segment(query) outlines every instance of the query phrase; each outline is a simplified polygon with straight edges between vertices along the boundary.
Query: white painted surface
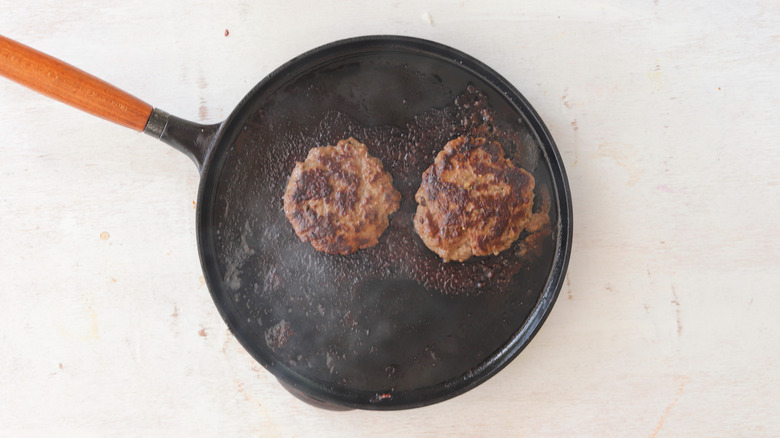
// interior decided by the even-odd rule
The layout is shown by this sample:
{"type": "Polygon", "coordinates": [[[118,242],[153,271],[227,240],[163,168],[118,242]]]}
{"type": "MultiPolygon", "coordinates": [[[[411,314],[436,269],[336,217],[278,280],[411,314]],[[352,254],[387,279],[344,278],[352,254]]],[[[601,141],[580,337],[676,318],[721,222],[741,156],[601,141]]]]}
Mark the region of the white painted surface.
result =
{"type": "Polygon", "coordinates": [[[405,412],[326,412],[304,405],[287,394],[228,334],[203,285],[195,242],[193,205],[199,177],[188,158],[152,139],[78,112],[0,79],[0,343],[0,436],[431,436],[780,436],[780,226],[780,86],[780,4],[773,1],[462,1],[396,2],[322,1],[123,1],[1,0],[0,33],[65,60],[183,118],[207,122],[221,121],[261,77],[301,52],[332,40],[366,34],[403,34],[436,40],[474,55],[506,76],[530,100],[552,131],[566,163],[574,199],[575,239],[568,278],[554,311],[534,341],[510,366],[480,387],[445,403],[405,412]]]}

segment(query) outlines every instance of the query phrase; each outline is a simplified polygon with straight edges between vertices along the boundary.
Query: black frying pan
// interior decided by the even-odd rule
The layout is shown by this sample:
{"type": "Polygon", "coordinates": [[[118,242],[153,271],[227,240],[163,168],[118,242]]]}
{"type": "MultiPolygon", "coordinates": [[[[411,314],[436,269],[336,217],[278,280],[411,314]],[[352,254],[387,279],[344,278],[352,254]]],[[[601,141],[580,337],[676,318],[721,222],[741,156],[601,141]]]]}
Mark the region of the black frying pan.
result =
{"type": "Polygon", "coordinates": [[[89,111],[159,138],[193,158],[201,173],[197,207],[197,234],[202,267],[212,297],[227,326],[248,352],[297,396],[324,406],[375,409],[411,408],[445,400],[475,387],[503,368],[528,344],[549,313],[561,288],[569,258],[572,232],[571,199],[562,161],[547,129],[526,100],[503,77],[470,56],[440,44],[408,37],[376,36],[342,40],[314,49],[288,62],[260,82],[238,105],[228,119],[217,125],[198,125],[169,115],[131,98],[106,85],[96,85],[76,97],[58,95],[63,75],[47,72],[63,65],[0,36],[0,73],[89,111]],[[544,235],[523,236],[510,249],[498,255],[445,264],[424,246],[412,230],[413,198],[423,172],[447,141],[475,130],[498,139],[514,162],[531,171],[536,180],[536,210],[547,211],[551,222],[544,235]],[[404,198],[377,246],[346,256],[323,255],[299,240],[283,214],[281,198],[295,160],[302,161],[311,147],[328,145],[351,136],[366,144],[371,154],[381,159],[404,198]],[[25,68],[49,82],[40,86],[25,80],[25,68]],[[89,108],[94,101],[104,108],[89,108]]]}

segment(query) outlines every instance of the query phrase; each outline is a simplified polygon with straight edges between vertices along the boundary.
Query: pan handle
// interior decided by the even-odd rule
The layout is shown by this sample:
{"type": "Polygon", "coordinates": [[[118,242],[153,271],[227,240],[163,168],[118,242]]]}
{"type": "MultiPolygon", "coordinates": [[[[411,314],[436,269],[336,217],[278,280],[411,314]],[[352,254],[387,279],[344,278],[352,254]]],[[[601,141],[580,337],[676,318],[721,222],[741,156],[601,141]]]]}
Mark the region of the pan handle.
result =
{"type": "Polygon", "coordinates": [[[152,112],[152,106],[101,80],[52,57],[0,35],[0,74],[10,79],[45,95],[94,115],[137,131],[143,131],[152,112]]]}
{"type": "Polygon", "coordinates": [[[99,117],[126,127],[149,134],[185,153],[196,163],[198,170],[202,170],[206,156],[220,125],[200,125],[172,116],[105,82],[64,62],[22,44],[0,35],[0,76],[4,76],[35,91],[99,117]]]}
{"type": "Polygon", "coordinates": [[[174,116],[156,108],[152,112],[145,127],[144,132],[162,141],[189,156],[195,163],[201,173],[207,157],[221,124],[204,125],[195,123],[174,116]]]}

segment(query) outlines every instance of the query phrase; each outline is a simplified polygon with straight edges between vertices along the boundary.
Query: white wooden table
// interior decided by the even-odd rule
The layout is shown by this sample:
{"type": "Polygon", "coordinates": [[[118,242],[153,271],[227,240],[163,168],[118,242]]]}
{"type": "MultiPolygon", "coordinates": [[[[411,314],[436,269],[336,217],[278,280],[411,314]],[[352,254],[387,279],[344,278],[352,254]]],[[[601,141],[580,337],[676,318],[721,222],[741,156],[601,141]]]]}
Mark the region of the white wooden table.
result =
{"type": "Polygon", "coordinates": [[[179,117],[209,123],[221,121],[262,77],[297,54],[335,39],[368,34],[401,34],[436,40],[475,56],[504,75],[529,99],[554,135],[566,164],[574,200],[574,246],[566,284],[548,321],[528,348],[502,372],[478,388],[444,403],[410,411],[336,413],[315,409],[294,399],[237,344],[218,315],[201,277],[194,232],[198,173],[187,157],[155,140],[73,110],[5,80],[0,80],[0,395],[0,436],[390,436],[780,436],[780,225],[780,4],[772,1],[475,1],[386,2],[332,1],[234,1],[0,0],[0,33],[63,59],[179,117]]]}

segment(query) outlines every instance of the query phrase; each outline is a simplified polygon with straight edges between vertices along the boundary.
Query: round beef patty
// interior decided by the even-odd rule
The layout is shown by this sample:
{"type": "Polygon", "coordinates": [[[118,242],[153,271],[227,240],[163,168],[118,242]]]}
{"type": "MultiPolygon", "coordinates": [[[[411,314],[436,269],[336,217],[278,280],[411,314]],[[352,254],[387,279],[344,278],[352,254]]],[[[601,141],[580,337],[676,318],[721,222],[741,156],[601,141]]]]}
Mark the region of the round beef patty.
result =
{"type": "Polygon", "coordinates": [[[304,162],[297,162],[289,180],[283,200],[285,215],[302,241],[309,241],[315,249],[331,254],[348,254],[377,244],[379,237],[389,225],[388,216],[399,208],[401,194],[392,186],[392,178],[384,169],[380,160],[370,155],[366,147],[353,138],[338,141],[336,146],[318,147],[312,148],[304,162]]]}
{"type": "Polygon", "coordinates": [[[453,260],[464,261],[473,255],[480,256],[496,254],[510,247],[531,221],[535,182],[533,176],[524,170],[513,165],[497,142],[481,138],[460,137],[448,142],[437,155],[433,164],[423,173],[421,186],[416,194],[415,199],[419,204],[413,220],[415,230],[427,247],[443,258],[445,262],[453,260]]]}

